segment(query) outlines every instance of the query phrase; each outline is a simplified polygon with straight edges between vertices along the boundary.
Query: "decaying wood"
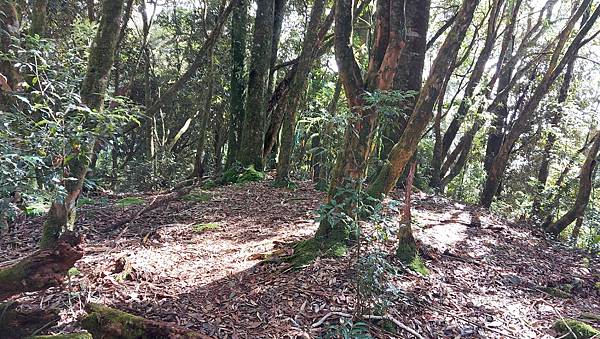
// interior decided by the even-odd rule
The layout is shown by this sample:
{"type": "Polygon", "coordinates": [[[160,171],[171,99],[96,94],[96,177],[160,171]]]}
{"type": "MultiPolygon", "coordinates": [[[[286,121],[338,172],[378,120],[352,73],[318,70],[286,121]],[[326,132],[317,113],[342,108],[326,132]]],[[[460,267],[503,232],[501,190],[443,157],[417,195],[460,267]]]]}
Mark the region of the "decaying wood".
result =
{"type": "Polygon", "coordinates": [[[52,325],[59,320],[58,313],[56,310],[43,310],[39,309],[29,310],[22,310],[17,303],[0,303],[0,337],[5,339],[22,338],[27,337],[33,334],[37,331],[41,329],[52,325]]]}
{"type": "Polygon", "coordinates": [[[56,247],[37,251],[14,264],[0,269],[0,300],[4,300],[11,296],[24,292],[28,292],[42,290],[49,287],[60,285],[64,279],[68,270],[83,256],[83,249],[78,245],[83,241],[81,237],[72,233],[65,233],[59,239],[56,247]]]}
{"type": "Polygon", "coordinates": [[[207,339],[212,337],[196,332],[165,322],[150,320],[108,307],[98,304],[89,304],[85,307],[89,314],[81,320],[82,327],[91,333],[94,338],[115,339],[119,338],[122,339],[137,338],[141,339],[150,338],[168,338],[172,339],[183,338],[190,338],[207,339]]]}

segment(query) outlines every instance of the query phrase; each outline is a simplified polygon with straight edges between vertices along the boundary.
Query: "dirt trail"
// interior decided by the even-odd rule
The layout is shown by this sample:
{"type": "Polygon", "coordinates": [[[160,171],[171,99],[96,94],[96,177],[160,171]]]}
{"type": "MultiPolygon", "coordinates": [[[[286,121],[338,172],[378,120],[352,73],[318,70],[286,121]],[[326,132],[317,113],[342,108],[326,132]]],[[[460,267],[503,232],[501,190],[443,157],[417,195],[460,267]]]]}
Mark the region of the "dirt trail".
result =
{"type": "MultiPolygon", "coordinates": [[[[310,236],[316,230],[315,213],[324,195],[312,189],[310,183],[302,183],[296,191],[272,188],[266,183],[221,187],[198,195],[197,201],[177,201],[141,217],[123,228],[107,231],[116,220],[136,213],[142,206],[118,207],[117,198],[97,199],[95,204],[83,207],[78,223],[87,235],[86,254],[77,265],[78,272],[65,287],[19,297],[20,303],[61,308],[62,322],[55,330],[69,331],[76,328],[75,321],[86,301],[105,303],[149,318],[175,322],[219,338],[302,338],[323,336],[330,323],[339,323],[337,313],[319,326],[314,325],[331,312],[352,313],[356,305],[354,254],[340,260],[322,259],[301,270],[291,270],[284,264],[259,264],[269,251],[281,255],[292,251],[287,244],[310,236]]],[[[600,313],[600,290],[593,285],[600,280],[597,259],[590,261],[575,251],[553,244],[525,226],[511,224],[475,209],[437,197],[416,194],[415,199],[415,234],[423,244],[425,260],[432,274],[426,277],[410,273],[394,276],[393,281],[400,291],[388,314],[427,337],[534,338],[552,337],[551,323],[559,317],[578,317],[584,312],[600,313]],[[570,291],[559,297],[549,288],[570,286],[570,291]]],[[[11,260],[30,252],[39,236],[40,219],[32,218],[19,225],[15,233],[0,239],[0,261],[11,260]]],[[[407,331],[395,335],[373,326],[373,335],[384,338],[407,337],[407,331]]],[[[387,251],[393,252],[394,243],[389,241],[387,251]]],[[[153,195],[140,196],[150,203],[153,195]]]]}

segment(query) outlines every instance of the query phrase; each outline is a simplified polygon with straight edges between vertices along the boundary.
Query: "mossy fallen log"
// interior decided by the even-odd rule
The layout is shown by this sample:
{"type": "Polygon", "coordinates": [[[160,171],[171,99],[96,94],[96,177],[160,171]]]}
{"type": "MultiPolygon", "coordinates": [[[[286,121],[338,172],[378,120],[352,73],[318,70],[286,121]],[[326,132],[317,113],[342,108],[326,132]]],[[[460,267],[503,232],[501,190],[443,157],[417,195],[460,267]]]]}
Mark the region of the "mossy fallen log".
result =
{"type": "Polygon", "coordinates": [[[89,303],[86,307],[88,314],[80,320],[81,326],[92,334],[93,338],[114,339],[139,339],[162,338],[177,339],[181,338],[192,339],[207,339],[212,337],[165,322],[150,320],[118,310],[98,304],[89,303]]]}
{"type": "Polygon", "coordinates": [[[56,246],[50,249],[39,250],[15,263],[7,267],[0,268],[0,301],[4,300],[19,293],[36,291],[45,289],[49,287],[60,285],[66,276],[67,271],[83,256],[83,249],[79,246],[82,238],[72,233],[65,233],[60,237],[56,246]]]}
{"type": "Polygon", "coordinates": [[[43,310],[39,309],[29,310],[21,309],[17,303],[0,303],[0,338],[9,339],[13,338],[18,339],[24,338],[31,335],[41,328],[54,324],[59,320],[58,311],[54,310],[43,310]]]}
{"type": "Polygon", "coordinates": [[[600,331],[585,323],[584,322],[572,319],[561,319],[554,324],[553,329],[558,333],[561,338],[572,339],[585,339],[596,338],[600,336],[600,331]]]}

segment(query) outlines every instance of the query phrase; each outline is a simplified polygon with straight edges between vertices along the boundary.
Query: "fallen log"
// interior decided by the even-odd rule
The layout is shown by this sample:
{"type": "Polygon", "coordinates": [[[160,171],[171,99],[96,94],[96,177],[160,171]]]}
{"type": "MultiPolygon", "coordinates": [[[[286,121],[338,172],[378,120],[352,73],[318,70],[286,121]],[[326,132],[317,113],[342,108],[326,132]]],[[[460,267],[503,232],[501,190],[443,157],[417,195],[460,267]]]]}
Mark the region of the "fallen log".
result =
{"type": "Polygon", "coordinates": [[[213,337],[196,332],[165,322],[150,320],[102,305],[90,303],[86,307],[88,314],[80,320],[81,326],[93,335],[91,336],[95,338],[112,339],[139,339],[162,338],[176,339],[185,338],[208,339],[213,337]]]}
{"type": "Polygon", "coordinates": [[[80,332],[78,333],[61,334],[51,335],[47,335],[35,336],[28,338],[31,339],[93,339],[92,335],[90,333],[86,332],[80,332]]]}
{"type": "Polygon", "coordinates": [[[60,237],[55,247],[50,249],[39,250],[11,265],[0,269],[0,301],[4,300],[19,293],[36,291],[45,289],[49,287],[60,285],[66,276],[67,271],[83,256],[83,250],[79,245],[83,239],[80,236],[67,232],[60,237]]]}
{"type": "Polygon", "coordinates": [[[0,337],[6,339],[18,339],[27,337],[39,330],[52,325],[59,320],[58,311],[56,310],[47,310],[35,309],[31,310],[21,309],[18,304],[13,302],[14,303],[0,303],[0,337]]]}

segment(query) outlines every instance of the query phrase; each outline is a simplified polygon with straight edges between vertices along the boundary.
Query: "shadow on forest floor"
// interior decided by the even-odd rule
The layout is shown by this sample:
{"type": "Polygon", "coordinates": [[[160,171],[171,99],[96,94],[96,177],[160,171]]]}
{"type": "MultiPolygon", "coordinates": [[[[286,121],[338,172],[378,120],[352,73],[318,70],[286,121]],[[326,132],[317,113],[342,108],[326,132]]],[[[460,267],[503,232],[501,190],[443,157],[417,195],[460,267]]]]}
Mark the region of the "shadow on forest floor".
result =
{"type": "MultiPolygon", "coordinates": [[[[310,183],[302,183],[296,191],[272,188],[268,182],[217,188],[210,192],[210,200],[202,202],[177,201],[141,217],[118,229],[107,231],[122,215],[134,215],[141,205],[125,209],[114,206],[114,198],[107,204],[84,207],[78,224],[87,233],[86,256],[76,264],[80,273],[65,287],[21,297],[19,301],[61,308],[63,320],[57,329],[68,331],[75,328],[74,320],[82,311],[82,303],[87,300],[105,303],[150,318],[174,322],[220,338],[301,338],[322,336],[330,324],[340,324],[336,314],[319,326],[312,326],[330,312],[352,313],[357,304],[354,254],[338,260],[321,259],[301,270],[291,270],[284,264],[262,264],[257,261],[273,250],[290,253],[286,243],[309,237],[315,230],[314,213],[324,195],[312,189],[310,183]],[[211,227],[197,226],[209,223],[211,227]]],[[[539,338],[551,335],[550,326],[555,319],[562,317],[577,317],[583,312],[600,313],[600,291],[593,285],[599,280],[597,258],[586,264],[582,254],[547,241],[535,231],[489,215],[482,211],[438,197],[414,194],[415,235],[422,244],[425,260],[432,274],[426,277],[408,273],[392,277],[392,282],[401,292],[387,313],[429,338],[496,337],[539,338]],[[547,287],[570,287],[570,292],[561,298],[548,293],[547,287]]],[[[13,235],[0,240],[0,260],[10,260],[31,251],[39,234],[40,218],[27,220],[13,235]]],[[[396,335],[374,326],[371,331],[375,337],[405,337],[407,332],[396,335]]],[[[394,244],[391,240],[384,249],[393,254],[394,244]]]]}

